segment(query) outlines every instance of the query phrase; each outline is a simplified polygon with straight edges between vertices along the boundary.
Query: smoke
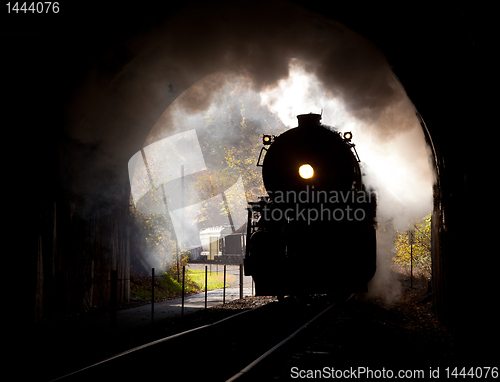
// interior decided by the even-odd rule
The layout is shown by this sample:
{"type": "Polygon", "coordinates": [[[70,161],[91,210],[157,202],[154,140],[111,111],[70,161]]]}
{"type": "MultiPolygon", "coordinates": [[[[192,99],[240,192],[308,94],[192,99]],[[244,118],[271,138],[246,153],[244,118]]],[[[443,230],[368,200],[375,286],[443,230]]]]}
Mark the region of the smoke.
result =
{"type": "MultiPolygon", "coordinates": [[[[253,1],[205,3],[183,9],[167,18],[163,24],[129,40],[122,48],[126,53],[116,57],[115,71],[103,70],[97,65],[72,103],[68,115],[68,134],[71,147],[85,147],[81,155],[70,154],[72,161],[62,161],[71,169],[78,169],[79,176],[74,186],[100,194],[116,193],[116,186],[125,188],[128,179],[126,162],[143,147],[169,136],[202,123],[202,115],[218,104],[237,83],[241,93],[257,94],[261,104],[273,112],[286,127],[296,126],[295,116],[302,113],[323,111],[323,123],[334,126],[341,131],[351,131],[369,183],[379,194],[379,225],[390,221],[401,230],[413,218],[423,216],[431,210],[431,192],[433,177],[427,148],[411,102],[379,49],[366,39],[336,22],[283,1],[253,1]]],[[[390,256],[390,240],[379,240],[379,258],[379,270],[373,283],[374,291],[382,293],[378,285],[386,285],[382,266],[390,256]]]]}
{"type": "MultiPolygon", "coordinates": [[[[296,126],[296,114],[312,111],[316,113],[323,112],[323,124],[331,126],[342,132],[351,131],[361,162],[365,185],[377,192],[378,201],[377,219],[378,223],[377,238],[377,272],[369,285],[369,295],[383,298],[386,303],[390,303],[398,297],[401,291],[400,284],[390,269],[394,255],[393,251],[396,232],[407,229],[417,220],[430,213],[432,206],[432,186],[435,181],[431,163],[431,154],[418,120],[415,114],[416,110],[406,95],[404,89],[394,76],[385,77],[387,81],[386,88],[392,89],[386,102],[378,101],[372,105],[374,109],[368,114],[357,106],[347,104],[343,98],[334,96],[325,88],[325,84],[316,73],[308,73],[306,67],[299,60],[293,59],[290,63],[290,74],[288,78],[280,80],[276,87],[262,93],[262,102],[267,105],[289,126],[296,126]]],[[[370,97],[359,95],[364,100],[370,97]]]]}

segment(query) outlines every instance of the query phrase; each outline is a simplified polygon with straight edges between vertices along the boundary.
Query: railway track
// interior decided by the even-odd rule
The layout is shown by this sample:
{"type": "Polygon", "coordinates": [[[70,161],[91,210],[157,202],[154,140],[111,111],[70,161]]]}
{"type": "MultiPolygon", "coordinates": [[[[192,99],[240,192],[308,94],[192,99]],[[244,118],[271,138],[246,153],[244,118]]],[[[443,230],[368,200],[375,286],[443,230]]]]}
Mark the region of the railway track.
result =
{"type": "Polygon", "coordinates": [[[193,329],[134,348],[82,369],[53,380],[56,381],[87,381],[105,377],[123,381],[131,381],[147,378],[164,378],[176,375],[185,380],[195,380],[208,378],[212,381],[222,381],[247,380],[257,368],[256,366],[272,356],[278,350],[289,345],[295,337],[310,325],[331,310],[338,302],[327,301],[326,296],[316,297],[309,305],[293,302],[273,303],[234,315],[212,324],[193,329]]]}
{"type": "MultiPolygon", "coordinates": [[[[262,378],[263,369],[265,369],[264,373],[268,374],[267,367],[263,367],[263,361],[268,361],[279,351],[284,349],[293,339],[321,317],[322,317],[333,308],[342,302],[347,302],[355,294],[351,294],[347,299],[337,302],[331,303],[324,309],[276,345],[271,348],[226,381],[227,382],[250,380],[253,380],[259,372],[262,378]],[[260,363],[261,368],[260,370],[256,370],[260,363]]],[[[259,380],[264,379],[259,377],[259,380]]]]}
{"type": "MultiPolygon", "coordinates": [[[[348,303],[335,305],[318,315],[318,319],[307,325],[305,333],[289,336],[295,340],[286,342],[275,351],[269,352],[259,360],[235,375],[228,381],[285,381],[301,379],[387,379],[434,378],[440,373],[446,373],[458,366],[461,371],[465,364],[468,370],[477,364],[477,359],[455,353],[458,349],[447,343],[449,339],[441,332],[415,327],[420,321],[419,317],[411,317],[397,311],[385,308],[362,299],[351,299],[348,303]]],[[[487,367],[473,371],[479,373],[492,370],[496,376],[496,369],[492,366],[495,362],[489,362],[487,367]]],[[[479,360],[487,363],[486,357],[479,360]]]]}

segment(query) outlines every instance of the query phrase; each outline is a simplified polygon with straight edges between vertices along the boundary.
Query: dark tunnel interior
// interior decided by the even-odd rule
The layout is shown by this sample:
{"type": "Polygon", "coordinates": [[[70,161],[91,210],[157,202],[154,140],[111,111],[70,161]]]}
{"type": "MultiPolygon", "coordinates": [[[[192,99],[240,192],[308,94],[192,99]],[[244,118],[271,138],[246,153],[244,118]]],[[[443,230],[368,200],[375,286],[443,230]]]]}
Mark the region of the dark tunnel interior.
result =
{"type": "MultiPolygon", "coordinates": [[[[3,14],[1,32],[3,49],[4,103],[8,118],[4,125],[8,155],[4,157],[10,184],[21,208],[22,225],[12,227],[25,238],[17,251],[25,263],[26,295],[22,300],[22,323],[29,324],[41,317],[48,321],[60,308],[79,310],[77,301],[58,301],[58,291],[44,296],[43,308],[37,305],[34,291],[50,279],[61,284],[62,289],[71,288],[67,275],[79,268],[71,250],[80,241],[93,262],[102,261],[127,273],[120,257],[130,249],[123,239],[127,233],[126,210],[131,196],[127,178],[127,161],[144,143],[153,125],[163,110],[200,77],[187,78],[178,84],[164,84],[164,94],[149,103],[147,116],[137,117],[136,129],[125,128],[110,135],[92,129],[120,117],[119,111],[73,121],[73,111],[88,79],[103,79],[102,87],[125,103],[129,95],[120,88],[120,76],[135,76],[127,68],[143,48],[140,36],[160,30],[165,23],[176,25],[176,12],[202,12],[199,2],[132,3],[115,5],[81,1],[61,4],[58,14],[3,14]],[[108,151],[117,137],[125,137],[130,144],[120,155],[110,155],[108,151]],[[95,139],[87,139],[71,130],[75,126],[93,131],[95,139]],[[105,196],[90,186],[98,176],[107,192],[105,196]],[[38,264],[42,243],[44,254],[55,254],[53,259],[44,258],[42,270],[38,264]],[[62,157],[88,165],[72,167],[62,163],[62,157]],[[113,164],[105,169],[91,165],[101,161],[113,164]],[[99,253],[113,247],[109,258],[100,258],[99,253]],[[65,217],[58,221],[58,239],[55,235],[55,215],[65,217]],[[85,218],[90,216],[98,223],[90,227],[85,218]],[[56,252],[70,255],[57,257],[56,252]]],[[[498,297],[495,238],[497,216],[492,166],[496,159],[488,146],[493,139],[495,90],[491,85],[496,69],[492,57],[496,47],[489,18],[492,11],[475,4],[457,3],[449,7],[371,4],[362,6],[349,2],[295,1],[290,3],[338,22],[374,43],[383,53],[420,115],[422,128],[432,152],[437,179],[433,192],[432,231],[433,291],[434,307],[439,317],[462,333],[462,339],[472,347],[489,347],[498,338],[497,313],[498,297]]],[[[267,3],[241,2],[241,9],[252,8],[251,16],[268,13],[267,3]]],[[[196,63],[203,67],[198,76],[209,73],[217,68],[196,63]]],[[[197,62],[197,58],[186,56],[186,65],[197,62]]],[[[225,2],[217,2],[223,14],[225,2]]],[[[72,284],[86,281],[73,277],[72,284]]],[[[189,36],[189,44],[199,38],[189,36]]],[[[86,99],[93,99],[94,94],[85,94],[86,99]]],[[[104,101],[96,94],[95,103],[104,101]]],[[[220,52],[215,48],[206,55],[220,52]]],[[[261,26],[256,22],[255,35],[261,26]]]]}

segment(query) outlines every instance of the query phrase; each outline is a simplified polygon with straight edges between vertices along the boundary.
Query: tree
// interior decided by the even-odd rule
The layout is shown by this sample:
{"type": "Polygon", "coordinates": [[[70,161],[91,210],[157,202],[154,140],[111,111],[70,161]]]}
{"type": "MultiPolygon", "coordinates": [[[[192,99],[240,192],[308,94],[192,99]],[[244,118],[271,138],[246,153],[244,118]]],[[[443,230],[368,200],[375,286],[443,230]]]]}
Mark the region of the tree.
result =
{"type": "MultiPolygon", "coordinates": [[[[262,180],[261,169],[256,165],[262,145],[262,136],[263,132],[275,134],[285,129],[282,123],[264,107],[259,102],[252,93],[232,95],[225,103],[216,108],[209,110],[205,116],[206,127],[199,135],[206,163],[212,169],[199,176],[196,185],[201,199],[206,200],[217,195],[222,194],[237,182],[240,176],[245,190],[245,200],[237,193],[225,196],[232,205],[242,209],[246,208],[248,200],[255,200],[257,196],[266,195],[262,180]]],[[[216,208],[208,206],[203,207],[199,219],[205,227],[216,225],[214,221],[219,216],[227,216],[226,203],[222,201],[216,208]]]]}
{"type": "Polygon", "coordinates": [[[413,225],[413,229],[408,230],[398,233],[395,243],[394,252],[395,250],[396,256],[392,259],[397,263],[406,266],[410,266],[411,257],[413,257],[413,266],[424,270],[427,272],[431,272],[431,215],[429,214],[417,223],[413,225]]]}
{"type": "Polygon", "coordinates": [[[244,117],[240,124],[241,145],[230,147],[224,147],[225,154],[224,158],[229,170],[234,173],[241,175],[247,195],[247,199],[251,199],[257,193],[264,196],[265,192],[262,180],[261,169],[257,166],[257,162],[262,145],[262,135],[258,131],[259,125],[254,122],[244,117]]]}
{"type": "MultiPolygon", "coordinates": [[[[261,104],[259,94],[250,91],[247,83],[243,83],[233,89],[221,94],[204,112],[176,111],[175,127],[181,131],[195,128],[207,170],[185,178],[185,192],[184,206],[201,203],[201,210],[194,216],[185,217],[197,221],[199,229],[220,225],[228,213],[227,208],[228,204],[239,211],[245,211],[247,200],[254,200],[259,196],[265,195],[260,168],[256,166],[262,143],[262,133],[277,134],[286,129],[277,116],[271,113],[267,107],[261,104]],[[239,192],[232,193],[228,191],[241,177],[245,195],[239,192]],[[215,197],[217,203],[209,200],[215,197]]],[[[152,188],[148,180],[143,184],[133,184],[137,189],[147,193],[140,200],[140,211],[132,207],[132,212],[137,223],[142,229],[151,251],[159,262],[169,262],[168,256],[175,256],[175,237],[170,217],[160,215],[158,211],[165,210],[164,194],[170,206],[169,192],[163,193],[161,187],[152,188]]],[[[151,173],[138,179],[159,179],[159,174],[154,173],[153,168],[160,169],[163,158],[147,158],[151,173]]]]}

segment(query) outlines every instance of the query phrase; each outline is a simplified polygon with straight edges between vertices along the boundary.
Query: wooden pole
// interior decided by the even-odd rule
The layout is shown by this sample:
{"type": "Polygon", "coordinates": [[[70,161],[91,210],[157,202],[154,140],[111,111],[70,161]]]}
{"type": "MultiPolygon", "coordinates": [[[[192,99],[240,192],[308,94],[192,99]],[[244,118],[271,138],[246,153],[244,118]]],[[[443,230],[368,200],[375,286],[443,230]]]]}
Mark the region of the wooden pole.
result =
{"type": "Polygon", "coordinates": [[[224,271],[223,281],[224,285],[223,286],[223,304],[225,304],[225,299],[226,283],[226,265],[224,265],[224,269],[223,273],[224,271]]]}
{"type": "Polygon", "coordinates": [[[179,254],[179,238],[177,238],[176,243],[176,252],[177,276],[177,281],[180,282],[180,271],[179,254]]]}
{"type": "Polygon", "coordinates": [[[240,299],[243,299],[243,264],[240,264],[240,299]]]}
{"type": "MultiPolygon", "coordinates": [[[[181,165],[181,208],[185,207],[184,206],[184,165],[181,165]]],[[[178,242],[183,239],[184,231],[184,213],[182,209],[181,212],[181,231],[179,236],[181,237],[177,238],[177,242],[178,242]]],[[[180,245],[179,246],[179,251],[177,257],[177,267],[178,283],[180,280],[180,271],[179,254],[182,249],[180,245]]]]}
{"type": "Polygon", "coordinates": [[[181,316],[182,318],[184,314],[184,310],[185,292],[185,266],[183,266],[182,279],[182,297],[181,312],[181,316]]]}
{"type": "Polygon", "coordinates": [[[413,288],[413,250],[414,235],[413,230],[410,230],[409,233],[410,252],[410,288],[413,288]]]}

